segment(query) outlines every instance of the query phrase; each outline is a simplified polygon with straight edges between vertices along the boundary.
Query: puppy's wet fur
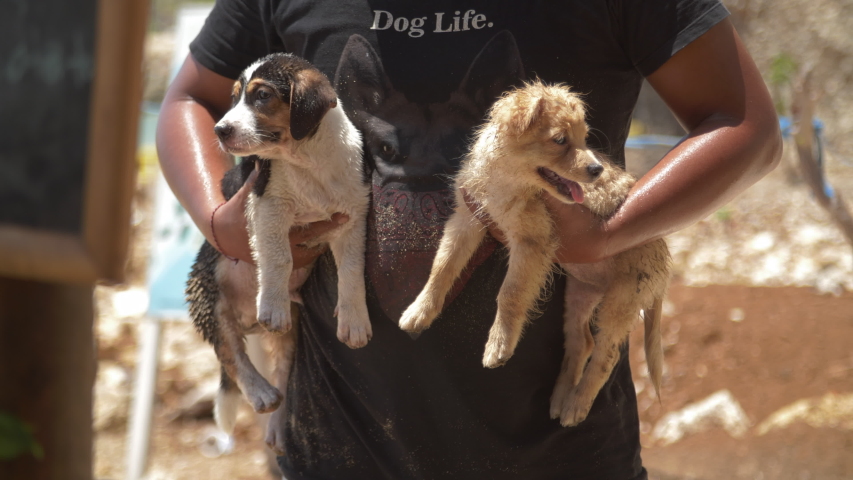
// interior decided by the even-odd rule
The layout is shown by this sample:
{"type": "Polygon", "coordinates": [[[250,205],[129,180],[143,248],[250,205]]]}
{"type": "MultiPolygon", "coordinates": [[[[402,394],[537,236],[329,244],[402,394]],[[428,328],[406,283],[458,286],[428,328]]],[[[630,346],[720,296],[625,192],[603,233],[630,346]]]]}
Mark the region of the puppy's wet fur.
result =
{"type": "Polygon", "coordinates": [[[255,266],[229,260],[206,242],[201,248],[186,288],[191,318],[205,339],[213,345],[222,367],[222,383],[215,410],[218,425],[231,434],[240,390],[256,412],[273,412],[265,439],[275,453],[283,454],[283,408],[284,396],[296,346],[297,307],[291,301],[300,302],[298,290],[310,274],[310,268],[294,269],[288,234],[292,227],[329,219],[335,213],[345,213],[349,221],[312,242],[310,246],[328,244],[338,267],[337,337],[353,349],[364,346],[373,334],[367,312],[364,273],[365,226],[369,188],[363,177],[361,136],[339,106],[336,94],[327,77],[305,60],[289,54],[273,54],[256,61],[241,74],[233,89],[232,107],[214,127],[223,151],[246,158],[225,176],[222,187],[227,199],[234,195],[255,168],[260,173],[247,202],[246,216],[255,266]],[[252,333],[264,333],[272,347],[273,386],[259,373],[246,355],[243,336],[252,333]]]}
{"type": "MultiPolygon", "coordinates": [[[[401,315],[400,328],[415,333],[428,328],[442,309],[446,295],[487,232],[466,204],[462,189],[505,234],[509,255],[508,271],[497,298],[498,310],[484,353],[483,366],[493,369],[509,361],[553,270],[553,260],[559,244],[551,217],[541,197],[543,190],[566,203],[581,203],[604,220],[612,216],[626,197],[636,179],[586,147],[585,105],[568,87],[535,81],[502,96],[492,107],[455,179],[456,209],[448,221],[427,284],[412,305],[401,315]]],[[[663,357],[660,340],[661,305],[669,280],[670,256],[664,239],[644,244],[595,264],[560,264],[567,274],[564,323],[565,357],[551,399],[550,414],[565,426],[577,425],[587,417],[592,404],[620,357],[620,346],[625,342],[642,308],[645,326],[645,351],[651,380],[659,393],[663,357]],[[594,337],[591,330],[593,320],[597,331],[594,337]]]]}

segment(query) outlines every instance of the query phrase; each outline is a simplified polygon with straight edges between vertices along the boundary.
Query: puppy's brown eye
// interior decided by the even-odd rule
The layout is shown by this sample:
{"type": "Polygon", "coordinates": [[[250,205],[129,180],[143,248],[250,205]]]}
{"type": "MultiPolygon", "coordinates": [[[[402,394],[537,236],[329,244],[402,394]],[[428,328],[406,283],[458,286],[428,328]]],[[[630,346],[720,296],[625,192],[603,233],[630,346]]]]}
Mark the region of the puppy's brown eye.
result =
{"type": "Polygon", "coordinates": [[[566,137],[561,135],[553,138],[553,142],[559,145],[565,145],[567,140],[566,137]]]}
{"type": "Polygon", "coordinates": [[[257,98],[261,100],[266,100],[272,97],[271,93],[268,90],[264,89],[259,89],[257,92],[257,98]]]}
{"type": "Polygon", "coordinates": [[[392,154],[394,150],[389,144],[385,143],[381,145],[382,153],[386,155],[392,154]]]}

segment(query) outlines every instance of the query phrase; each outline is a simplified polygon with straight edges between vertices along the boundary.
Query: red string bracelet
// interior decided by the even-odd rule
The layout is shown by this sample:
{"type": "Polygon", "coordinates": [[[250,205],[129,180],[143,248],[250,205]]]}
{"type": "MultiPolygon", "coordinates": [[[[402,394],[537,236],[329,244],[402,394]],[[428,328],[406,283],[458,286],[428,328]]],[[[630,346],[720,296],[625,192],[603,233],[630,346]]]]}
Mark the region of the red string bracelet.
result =
{"type": "Polygon", "coordinates": [[[240,260],[238,258],[232,257],[225,253],[219,244],[219,243],[214,227],[214,217],[219,208],[223,206],[226,202],[221,202],[212,212],[210,218],[210,227],[212,234],[214,242],[215,248],[224,256],[228,259],[236,263],[240,260]]]}

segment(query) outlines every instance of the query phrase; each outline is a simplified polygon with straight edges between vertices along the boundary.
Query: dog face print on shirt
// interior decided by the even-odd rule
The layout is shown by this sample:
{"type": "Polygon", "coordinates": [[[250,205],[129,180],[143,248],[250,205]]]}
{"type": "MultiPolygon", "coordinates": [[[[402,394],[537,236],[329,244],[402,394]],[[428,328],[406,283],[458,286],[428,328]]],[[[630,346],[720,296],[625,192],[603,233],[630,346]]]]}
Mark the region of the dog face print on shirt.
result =
{"type": "MultiPolygon", "coordinates": [[[[457,170],[474,128],[482,122],[484,113],[500,94],[523,81],[525,74],[515,40],[509,32],[502,31],[489,40],[474,59],[459,86],[446,101],[437,103],[412,102],[392,84],[385,72],[380,56],[365,38],[356,34],[350,37],[341,56],[334,82],[343,106],[364,137],[365,159],[371,170],[372,206],[368,218],[367,251],[367,274],[384,312],[395,322],[426,282],[441,235],[443,224],[453,210],[449,179],[457,170]]],[[[483,261],[494,248],[494,243],[486,242],[472,261],[472,266],[483,261]]]]}

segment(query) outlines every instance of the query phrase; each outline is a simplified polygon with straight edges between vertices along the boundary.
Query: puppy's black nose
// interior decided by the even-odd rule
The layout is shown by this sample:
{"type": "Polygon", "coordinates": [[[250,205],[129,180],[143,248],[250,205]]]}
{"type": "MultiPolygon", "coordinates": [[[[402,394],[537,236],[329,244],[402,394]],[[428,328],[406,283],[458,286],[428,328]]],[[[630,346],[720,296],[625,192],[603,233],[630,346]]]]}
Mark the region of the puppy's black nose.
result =
{"type": "Polygon", "coordinates": [[[232,134],[234,130],[233,126],[226,124],[217,124],[214,128],[215,133],[219,138],[223,140],[227,138],[232,134]]]}
{"type": "Polygon", "coordinates": [[[592,179],[596,179],[603,171],[604,169],[603,165],[599,164],[592,164],[587,167],[587,169],[588,173],[592,179]]]}

